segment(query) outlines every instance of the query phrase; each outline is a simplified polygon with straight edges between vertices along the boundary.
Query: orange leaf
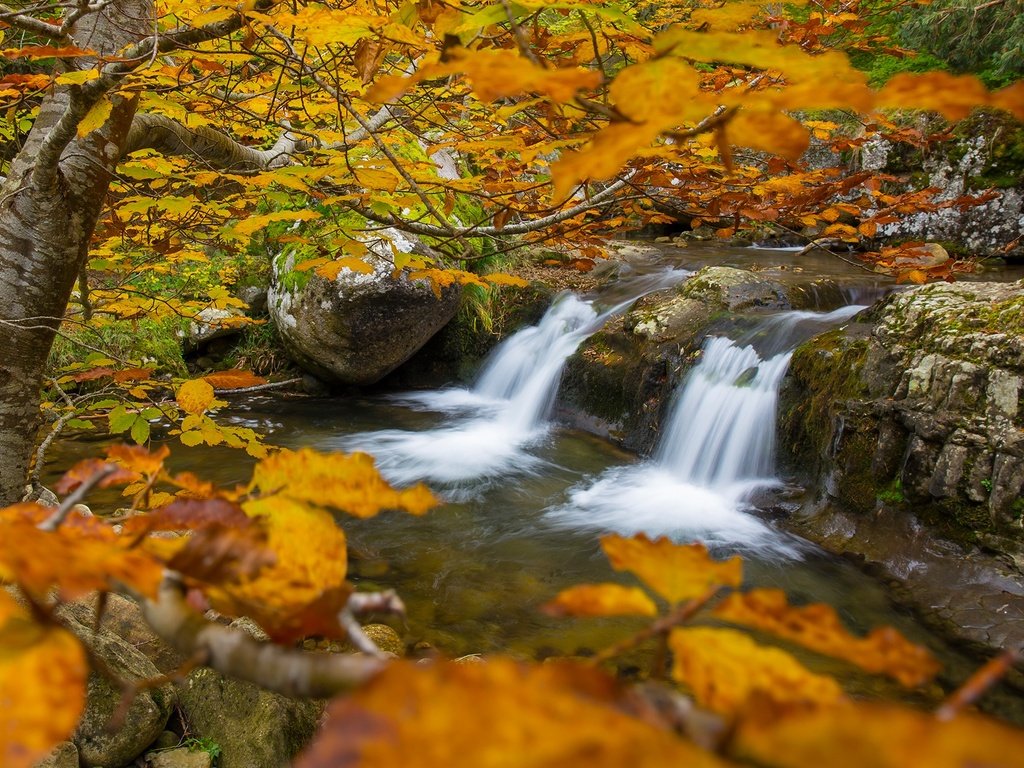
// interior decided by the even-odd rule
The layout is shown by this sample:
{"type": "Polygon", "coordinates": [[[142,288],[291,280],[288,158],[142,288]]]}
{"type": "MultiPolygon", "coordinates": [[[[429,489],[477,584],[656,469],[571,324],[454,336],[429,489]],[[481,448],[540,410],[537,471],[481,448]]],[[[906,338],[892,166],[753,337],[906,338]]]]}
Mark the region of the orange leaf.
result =
{"type": "Polygon", "coordinates": [[[331,281],[335,280],[342,270],[347,269],[353,272],[363,274],[370,274],[374,272],[374,268],[364,260],[354,256],[352,257],[346,257],[328,262],[316,268],[316,274],[331,281]]]}
{"type": "Polygon", "coordinates": [[[342,765],[354,768],[440,768],[472,768],[582,766],[589,768],[664,768],[671,766],[706,768],[725,766],[721,760],[670,732],[627,715],[614,705],[622,698],[616,683],[598,670],[562,662],[533,667],[497,658],[474,664],[439,663],[424,667],[407,662],[393,662],[379,675],[350,695],[333,701],[317,740],[295,763],[296,768],[334,768],[342,765]]]}
{"type": "Polygon", "coordinates": [[[185,412],[194,415],[200,415],[214,404],[214,389],[212,385],[203,379],[195,379],[183,383],[179,388],[176,395],[177,402],[185,412]]]}
{"type": "Polygon", "coordinates": [[[118,383],[122,383],[134,381],[146,380],[152,377],[155,369],[149,368],[127,368],[113,372],[113,380],[118,383]]]}
{"type": "Polygon", "coordinates": [[[869,672],[888,675],[906,686],[915,686],[925,683],[938,672],[939,666],[927,649],[912,643],[892,628],[877,628],[863,638],[850,634],[842,624],[835,610],[828,605],[816,604],[800,607],[789,606],[785,591],[774,589],[757,589],[743,594],[733,593],[714,609],[714,616],[726,621],[758,629],[793,642],[816,652],[848,661],[869,672]]]}
{"type": "Polygon", "coordinates": [[[663,536],[653,541],[641,534],[632,538],[610,535],[601,538],[602,547],[615,570],[629,570],[648,586],[672,604],[699,597],[715,587],[724,586],[738,587],[742,580],[742,562],[737,555],[722,563],[711,559],[705,547],[699,543],[678,545],[663,536]]]}
{"type": "Polygon", "coordinates": [[[1012,85],[1006,87],[992,94],[992,104],[996,107],[1011,112],[1019,120],[1024,121],[1024,80],[1020,80],[1012,85]]]}
{"type": "Polygon", "coordinates": [[[843,695],[838,683],[833,678],[813,674],[789,654],[777,648],[760,646],[746,635],[733,630],[698,627],[672,630],[668,641],[674,657],[672,678],[690,687],[699,704],[722,714],[739,714],[757,697],[783,704],[833,704],[841,700],[843,695]]]}
{"type": "Polygon", "coordinates": [[[238,389],[267,384],[266,378],[254,375],[251,371],[236,369],[217,372],[205,376],[202,378],[215,389],[238,389]]]}
{"type": "Polygon", "coordinates": [[[628,615],[657,616],[657,607],[644,591],[636,587],[628,587],[611,583],[603,584],[587,584],[574,586],[560,592],[556,598],[543,606],[542,610],[550,616],[607,616],[628,615]]]}
{"type": "Polygon", "coordinates": [[[0,725],[0,763],[6,768],[30,768],[49,755],[56,744],[71,737],[84,708],[88,667],[83,649],[73,635],[60,628],[42,626],[34,622],[9,594],[0,588],[0,725]]]}
{"type": "Polygon", "coordinates": [[[97,458],[90,458],[77,463],[63,475],[54,487],[56,493],[62,495],[69,493],[77,488],[83,483],[105,471],[112,470],[105,478],[96,485],[100,488],[105,488],[114,485],[121,485],[133,482],[139,478],[139,474],[127,469],[118,467],[114,464],[97,458]]]}
{"type": "Polygon", "coordinates": [[[529,285],[528,281],[515,276],[502,273],[492,273],[481,276],[485,281],[494,285],[506,285],[516,287],[526,287],[529,285]]]}
{"type": "Polygon", "coordinates": [[[921,74],[901,73],[889,80],[877,95],[877,107],[896,109],[920,109],[938,112],[951,120],[959,120],[967,116],[976,107],[986,105],[989,101],[989,95],[984,85],[973,75],[953,75],[946,72],[934,71],[921,74]]]}
{"type": "Polygon", "coordinates": [[[863,768],[906,768],[911,765],[932,768],[965,768],[970,765],[990,768],[1012,768],[1020,765],[1024,749],[1024,736],[1020,731],[979,715],[961,714],[946,723],[932,714],[890,704],[852,702],[842,706],[811,711],[795,711],[779,717],[749,719],[740,723],[733,752],[746,763],[767,764],[781,768],[863,768]]]}
{"type": "Polygon", "coordinates": [[[422,514],[435,505],[436,500],[427,488],[421,484],[400,491],[391,487],[378,472],[371,457],[363,453],[320,453],[311,449],[302,449],[298,451],[282,450],[257,464],[249,489],[259,488],[263,493],[276,493],[294,500],[337,509],[360,518],[372,517],[384,509],[402,510],[414,515],[422,514]]]}
{"type": "Polygon", "coordinates": [[[161,446],[153,451],[147,450],[144,446],[119,444],[110,446],[105,450],[108,458],[122,465],[128,469],[147,476],[154,476],[163,469],[164,460],[171,454],[168,446],[161,446]]]}
{"type": "Polygon", "coordinates": [[[773,153],[792,161],[797,160],[808,148],[810,140],[808,131],[799,121],[780,112],[754,111],[743,109],[731,120],[724,129],[731,143],[762,150],[773,153]]]}
{"type": "Polygon", "coordinates": [[[70,377],[77,382],[82,382],[94,380],[113,375],[114,369],[107,367],[98,367],[74,374],[70,377]]]}

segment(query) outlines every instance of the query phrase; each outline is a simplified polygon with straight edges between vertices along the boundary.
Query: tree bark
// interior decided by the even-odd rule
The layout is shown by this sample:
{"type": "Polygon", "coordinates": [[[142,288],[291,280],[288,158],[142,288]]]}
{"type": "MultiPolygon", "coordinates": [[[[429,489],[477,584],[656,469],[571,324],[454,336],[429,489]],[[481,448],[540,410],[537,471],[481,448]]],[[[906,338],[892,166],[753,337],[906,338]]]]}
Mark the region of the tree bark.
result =
{"type": "MultiPolygon", "coordinates": [[[[39,423],[39,397],[41,381],[49,351],[83,262],[116,164],[125,145],[135,111],[135,100],[113,95],[111,114],[105,125],[81,138],[74,131],[83,109],[80,86],[56,86],[44,100],[35,123],[0,192],[0,348],[4,350],[0,365],[0,504],[9,504],[21,499],[39,423]]],[[[148,35],[154,12],[151,0],[118,0],[80,19],[70,32],[75,44],[109,56],[148,35]]],[[[95,62],[79,59],[78,68],[90,68],[95,62]]]]}

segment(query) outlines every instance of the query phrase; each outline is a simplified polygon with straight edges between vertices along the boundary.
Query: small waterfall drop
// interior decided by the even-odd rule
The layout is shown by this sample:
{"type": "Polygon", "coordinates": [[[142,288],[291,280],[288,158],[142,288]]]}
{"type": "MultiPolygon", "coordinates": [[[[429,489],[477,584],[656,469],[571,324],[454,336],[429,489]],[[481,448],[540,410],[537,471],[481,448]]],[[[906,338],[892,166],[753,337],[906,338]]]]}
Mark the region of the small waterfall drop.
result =
{"type": "Polygon", "coordinates": [[[568,293],[558,297],[538,324],[512,335],[494,350],[473,389],[451,389],[401,395],[394,399],[419,409],[447,413],[447,425],[421,432],[388,430],[358,434],[343,439],[340,446],[346,450],[362,450],[373,454],[382,473],[392,482],[401,485],[423,480],[446,486],[450,498],[475,494],[497,479],[534,470],[540,460],[528,451],[548,434],[548,419],[564,364],[583,341],[599,329],[609,317],[625,309],[642,294],[680,281],[688,274],[675,269],[631,279],[626,287],[627,298],[600,312],[594,303],[568,293]]]}
{"type": "Polygon", "coordinates": [[[769,318],[740,340],[718,337],[708,338],[700,362],[694,367],[676,397],[652,460],[638,466],[613,468],[590,485],[572,490],[569,503],[549,512],[555,522],[609,529],[623,533],[665,534],[792,556],[797,554],[793,545],[747,512],[751,492],[778,484],[773,475],[775,431],[778,391],[796,345],[824,328],[850,318],[865,307],[854,305],[828,313],[786,312],[769,318]]]}

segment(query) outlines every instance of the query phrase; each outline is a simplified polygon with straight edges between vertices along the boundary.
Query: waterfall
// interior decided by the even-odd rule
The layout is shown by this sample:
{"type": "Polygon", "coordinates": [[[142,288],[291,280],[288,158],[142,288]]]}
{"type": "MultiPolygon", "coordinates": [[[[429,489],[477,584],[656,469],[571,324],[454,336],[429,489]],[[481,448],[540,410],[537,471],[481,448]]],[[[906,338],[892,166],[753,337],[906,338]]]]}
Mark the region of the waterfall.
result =
{"type": "Polygon", "coordinates": [[[565,524],[604,528],[625,533],[664,534],[792,555],[794,546],[749,514],[748,500],[754,491],[778,484],[773,475],[775,430],[778,392],[796,345],[824,328],[850,318],[864,306],[848,306],[830,313],[784,312],[769,318],[738,340],[715,336],[706,341],[700,361],[695,365],[675,399],[651,461],[636,466],[613,468],[589,485],[571,490],[569,503],[550,511],[551,520],[565,524]]]}
{"type": "Polygon", "coordinates": [[[386,430],[353,435],[339,441],[344,450],[364,450],[374,455],[382,472],[391,482],[402,485],[422,480],[446,486],[449,498],[478,493],[496,479],[535,470],[540,460],[527,450],[545,438],[550,426],[547,420],[565,363],[584,340],[599,329],[609,317],[624,310],[643,293],[681,281],[688,273],[678,270],[665,270],[629,280],[624,289],[627,297],[610,307],[603,308],[569,293],[559,296],[538,324],[515,333],[495,349],[472,389],[456,388],[400,395],[393,399],[418,409],[446,413],[445,425],[425,431],[386,430]]]}

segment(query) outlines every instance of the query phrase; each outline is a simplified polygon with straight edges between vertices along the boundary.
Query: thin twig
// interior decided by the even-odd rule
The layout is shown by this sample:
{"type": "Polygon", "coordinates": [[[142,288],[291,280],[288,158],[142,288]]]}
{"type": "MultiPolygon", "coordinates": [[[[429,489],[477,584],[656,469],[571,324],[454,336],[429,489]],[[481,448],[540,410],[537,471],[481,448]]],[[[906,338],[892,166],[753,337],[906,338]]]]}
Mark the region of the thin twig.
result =
{"type": "Polygon", "coordinates": [[[995,684],[1003,678],[1021,656],[1021,651],[1017,649],[1007,649],[989,661],[976,671],[955,691],[951,694],[935,712],[936,719],[946,721],[952,719],[964,708],[975,702],[979,698],[995,684]]]}
{"type": "Polygon", "coordinates": [[[54,531],[63,523],[74,507],[82,501],[88,493],[108,476],[117,471],[118,467],[109,465],[88,478],[77,488],[63,500],[55,512],[38,526],[40,530],[50,532],[54,531]]]}

